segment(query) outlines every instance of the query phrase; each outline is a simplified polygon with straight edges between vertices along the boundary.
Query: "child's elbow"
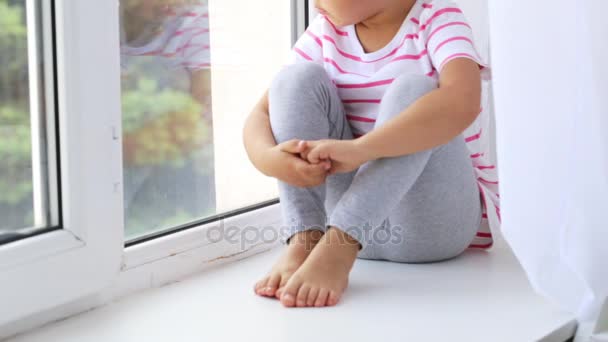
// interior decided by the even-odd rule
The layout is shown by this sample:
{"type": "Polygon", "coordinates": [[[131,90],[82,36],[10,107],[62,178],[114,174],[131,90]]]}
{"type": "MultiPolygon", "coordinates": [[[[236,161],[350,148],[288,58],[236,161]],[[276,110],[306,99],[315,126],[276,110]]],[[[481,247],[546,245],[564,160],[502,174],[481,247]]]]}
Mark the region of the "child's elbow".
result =
{"type": "Polygon", "coordinates": [[[468,121],[469,125],[473,123],[478,117],[482,110],[481,105],[479,101],[472,101],[470,104],[463,109],[463,120],[468,121]]]}
{"type": "Polygon", "coordinates": [[[456,100],[452,108],[453,108],[452,115],[455,115],[460,118],[464,125],[467,127],[475,121],[481,112],[481,94],[473,90],[469,90],[459,89],[452,94],[456,100]]]}

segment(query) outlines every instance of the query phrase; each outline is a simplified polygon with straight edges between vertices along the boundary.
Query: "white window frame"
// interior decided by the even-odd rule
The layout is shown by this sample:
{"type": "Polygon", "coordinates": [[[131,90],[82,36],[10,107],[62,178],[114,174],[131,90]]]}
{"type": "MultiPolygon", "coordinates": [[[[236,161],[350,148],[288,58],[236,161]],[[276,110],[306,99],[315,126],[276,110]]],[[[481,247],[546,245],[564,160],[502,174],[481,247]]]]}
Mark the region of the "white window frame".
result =
{"type": "MultiPolygon", "coordinates": [[[[252,206],[248,211],[222,215],[221,219],[130,246],[125,248],[124,236],[122,166],[122,138],[120,93],[119,9],[117,1],[55,0],[55,70],[57,89],[61,176],[60,182],[62,229],[0,246],[0,304],[0,339],[101,305],[132,292],[163,285],[211,266],[249,256],[274,247],[278,242],[277,237],[251,243],[226,239],[209,241],[210,232],[219,228],[233,226],[261,231],[276,230],[282,221],[279,203],[252,206]]],[[[301,0],[291,0],[293,43],[305,31],[306,9],[301,0]]],[[[53,54],[46,52],[45,57],[46,70],[52,69],[53,54]]],[[[47,99],[54,103],[56,96],[49,95],[47,83],[47,99]]],[[[46,17],[44,31],[52,30],[46,17]]]]}
{"type": "MultiPolygon", "coordinates": [[[[0,246],[0,304],[0,326],[33,314],[76,299],[99,290],[118,275],[123,248],[122,173],[120,132],[121,128],[119,61],[118,6],[114,1],[55,0],[55,27],[51,30],[49,8],[42,12],[45,26],[41,32],[54,31],[56,36],[55,75],[57,79],[56,100],[58,104],[59,144],[61,172],[62,229],[35,236],[0,246]]],[[[45,68],[53,67],[52,53],[45,47],[45,68]]],[[[38,39],[34,30],[28,30],[32,47],[38,39]]],[[[53,103],[49,103],[47,115],[53,116],[53,103]]],[[[49,150],[54,150],[56,141],[49,141],[49,150]]],[[[33,7],[34,1],[27,1],[27,6],[33,7]]],[[[45,46],[52,45],[45,40],[45,46]]],[[[28,7],[28,20],[31,11],[28,7]]],[[[43,5],[51,2],[41,1],[43,5]]]]}

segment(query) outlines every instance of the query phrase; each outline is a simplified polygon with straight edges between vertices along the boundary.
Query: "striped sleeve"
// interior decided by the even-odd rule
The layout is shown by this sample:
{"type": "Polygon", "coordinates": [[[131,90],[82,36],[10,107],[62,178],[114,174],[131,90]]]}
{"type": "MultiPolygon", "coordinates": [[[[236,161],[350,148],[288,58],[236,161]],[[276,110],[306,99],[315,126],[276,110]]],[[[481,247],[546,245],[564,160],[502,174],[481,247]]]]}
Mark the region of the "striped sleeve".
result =
{"type": "Polygon", "coordinates": [[[481,69],[488,69],[489,65],[483,61],[477,50],[472,29],[460,7],[454,1],[433,1],[427,7],[420,19],[420,30],[424,39],[429,56],[435,69],[440,72],[447,63],[453,59],[462,57],[471,59],[478,63],[481,69]]]}
{"type": "Polygon", "coordinates": [[[323,64],[323,54],[322,43],[318,37],[322,36],[322,30],[324,22],[322,15],[317,15],[313,20],[307,29],[299,38],[291,49],[286,65],[289,65],[304,61],[311,61],[316,63],[323,64]]]}
{"type": "Polygon", "coordinates": [[[190,70],[209,69],[211,65],[210,46],[209,16],[207,6],[200,5],[193,6],[187,11],[181,14],[183,24],[176,33],[182,39],[179,39],[180,45],[177,49],[180,54],[182,66],[190,70]]]}

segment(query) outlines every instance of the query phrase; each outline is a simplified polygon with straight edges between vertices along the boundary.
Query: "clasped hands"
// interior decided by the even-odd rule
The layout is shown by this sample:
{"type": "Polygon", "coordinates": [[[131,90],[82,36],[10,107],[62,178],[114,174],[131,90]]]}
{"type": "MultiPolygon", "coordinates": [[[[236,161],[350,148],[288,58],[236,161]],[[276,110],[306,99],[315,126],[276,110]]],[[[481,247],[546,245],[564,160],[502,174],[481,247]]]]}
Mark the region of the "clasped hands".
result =
{"type": "Polygon", "coordinates": [[[302,186],[313,186],[322,184],[327,176],[337,173],[346,173],[354,170],[367,161],[372,159],[368,152],[365,151],[359,140],[355,139],[349,140],[328,139],[310,140],[292,139],[277,145],[277,148],[284,153],[288,153],[301,160],[296,161],[296,173],[300,174],[300,178],[305,180],[299,184],[295,184],[302,186]]]}

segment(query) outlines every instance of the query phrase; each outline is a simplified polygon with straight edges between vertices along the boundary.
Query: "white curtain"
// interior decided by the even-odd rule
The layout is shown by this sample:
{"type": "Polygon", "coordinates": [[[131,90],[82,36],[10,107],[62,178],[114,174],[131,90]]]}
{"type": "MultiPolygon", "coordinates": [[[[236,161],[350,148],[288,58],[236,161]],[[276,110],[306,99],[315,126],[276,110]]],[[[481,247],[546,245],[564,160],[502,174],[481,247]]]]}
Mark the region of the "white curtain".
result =
{"type": "Polygon", "coordinates": [[[490,41],[495,105],[497,150],[501,196],[502,232],[527,274],[535,290],[562,308],[573,312],[579,319],[578,341],[586,340],[597,320],[608,295],[608,64],[608,0],[489,0],[490,41]]]}

